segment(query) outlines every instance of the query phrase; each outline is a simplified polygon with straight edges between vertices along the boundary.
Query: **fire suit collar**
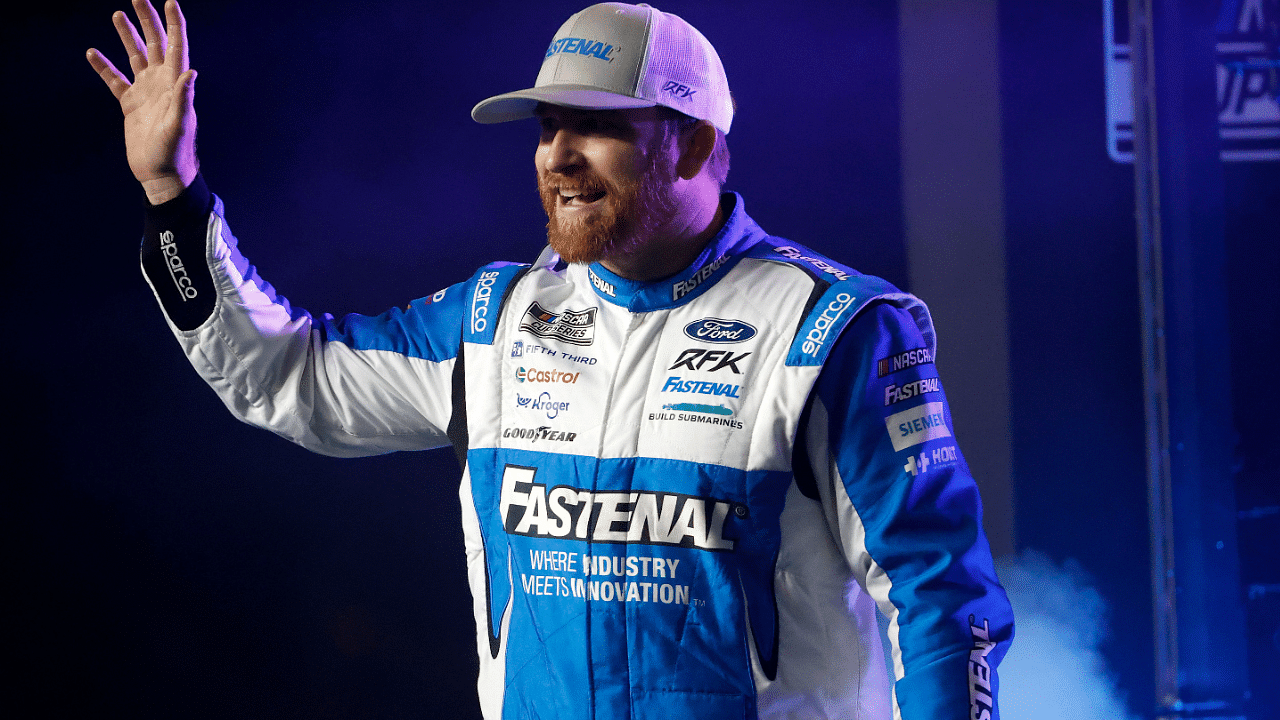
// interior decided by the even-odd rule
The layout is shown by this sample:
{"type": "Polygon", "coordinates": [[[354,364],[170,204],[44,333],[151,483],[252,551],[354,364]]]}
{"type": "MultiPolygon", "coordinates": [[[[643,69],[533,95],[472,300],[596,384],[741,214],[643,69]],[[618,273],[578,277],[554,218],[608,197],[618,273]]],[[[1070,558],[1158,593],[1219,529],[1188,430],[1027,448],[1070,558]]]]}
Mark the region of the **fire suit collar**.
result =
{"type": "Polygon", "coordinates": [[[635,312],[644,312],[680,306],[696,298],[726,275],[749,248],[765,238],[766,234],[745,212],[743,199],[738,193],[726,193],[721,200],[731,209],[721,230],[708,243],[701,254],[687,268],[663,280],[644,282],[629,280],[613,273],[599,263],[592,263],[588,266],[573,266],[569,272],[584,274],[600,299],[635,312]]]}

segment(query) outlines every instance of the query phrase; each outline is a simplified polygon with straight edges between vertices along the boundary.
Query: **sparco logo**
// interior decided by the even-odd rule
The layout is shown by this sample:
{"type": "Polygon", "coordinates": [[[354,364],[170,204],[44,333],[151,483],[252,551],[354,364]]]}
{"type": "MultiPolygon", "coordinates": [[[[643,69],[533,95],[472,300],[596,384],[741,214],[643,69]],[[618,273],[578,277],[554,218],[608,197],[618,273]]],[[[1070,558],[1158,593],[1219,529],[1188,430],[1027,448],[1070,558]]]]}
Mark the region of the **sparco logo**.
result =
{"type": "Polygon", "coordinates": [[[718,269],[728,261],[730,256],[726,254],[721,256],[712,262],[704,266],[687,279],[672,283],[672,301],[677,300],[692,292],[718,269]]]}
{"type": "Polygon", "coordinates": [[[709,364],[708,372],[714,372],[726,368],[730,369],[733,374],[742,374],[737,363],[752,353],[750,352],[735,355],[729,351],[696,348],[684,350],[668,370],[674,370],[680,367],[685,367],[691,370],[701,370],[705,366],[709,364]]]}
{"type": "Polygon", "coordinates": [[[576,433],[554,430],[548,426],[542,426],[535,428],[505,428],[502,435],[505,438],[529,440],[535,442],[542,440],[557,442],[573,442],[576,438],[576,433]]]}
{"type": "Polygon", "coordinates": [[[827,306],[806,335],[802,347],[803,352],[811,356],[816,356],[825,343],[831,327],[842,314],[852,303],[855,298],[846,293],[840,293],[827,306]]]}
{"type": "Polygon", "coordinates": [[[482,273],[473,294],[472,308],[470,326],[472,333],[482,333],[487,326],[487,314],[489,307],[493,285],[500,274],[496,271],[488,271],[482,273]]]}
{"type": "Polygon", "coordinates": [[[684,333],[690,338],[704,342],[719,343],[736,343],[745,341],[755,336],[757,332],[753,325],[740,321],[715,318],[705,318],[689,324],[684,329],[684,333]]]}
{"type": "Polygon", "coordinates": [[[918,348],[909,350],[877,360],[877,372],[879,377],[884,377],[892,373],[915,366],[932,363],[934,359],[932,351],[928,348],[918,348]]]}
{"type": "Polygon", "coordinates": [[[969,717],[973,720],[990,720],[994,707],[993,689],[991,679],[991,669],[986,657],[997,645],[990,639],[989,620],[984,618],[981,625],[977,625],[975,617],[970,614],[969,621],[972,645],[969,655],[968,668],[971,706],[969,717]]]}
{"type": "Polygon", "coordinates": [[[560,313],[553,313],[541,307],[537,302],[533,302],[527,309],[519,329],[539,337],[552,338],[575,345],[591,345],[594,338],[595,319],[598,308],[594,307],[579,311],[565,310],[560,313]]]}
{"type": "Polygon", "coordinates": [[[169,231],[163,231],[160,235],[161,250],[171,277],[183,301],[196,298],[198,293],[186,271],[183,262],[178,255],[173,233],[169,231]]]}
{"type": "Polygon", "coordinates": [[[824,259],[812,256],[804,255],[799,249],[788,246],[781,246],[775,249],[780,254],[784,255],[791,259],[805,262],[826,273],[834,276],[840,280],[846,280],[850,277],[847,273],[837,268],[824,259]]]}
{"type": "Polygon", "coordinates": [[[616,289],[614,285],[601,278],[592,270],[588,267],[588,272],[589,278],[594,287],[602,293],[611,297],[616,297],[616,289]]]}
{"type": "Polygon", "coordinates": [[[564,485],[551,487],[535,482],[536,468],[507,465],[504,469],[500,499],[500,511],[506,533],[537,537],[569,538],[598,542],[677,546],[716,551],[734,550],[735,541],[724,537],[725,522],[731,512],[740,517],[746,517],[747,508],[721,500],[671,493],[637,491],[623,492],[590,491],[564,485]]]}

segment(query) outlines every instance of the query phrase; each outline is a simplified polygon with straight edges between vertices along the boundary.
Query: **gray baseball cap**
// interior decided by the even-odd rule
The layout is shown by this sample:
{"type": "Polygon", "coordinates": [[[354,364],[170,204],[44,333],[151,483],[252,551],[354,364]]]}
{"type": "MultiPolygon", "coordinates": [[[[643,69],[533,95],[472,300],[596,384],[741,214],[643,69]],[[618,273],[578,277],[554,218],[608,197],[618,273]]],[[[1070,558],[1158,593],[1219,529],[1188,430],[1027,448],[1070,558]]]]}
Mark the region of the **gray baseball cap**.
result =
{"type": "Polygon", "coordinates": [[[709,41],[697,30],[676,15],[661,12],[651,6],[609,2],[593,5],[571,16],[558,30],[547,50],[534,87],[491,97],[477,104],[470,114],[479,123],[496,123],[531,117],[538,102],[580,109],[617,109],[665,106],[706,121],[727,134],[733,118],[733,105],[722,63],[709,41]]]}

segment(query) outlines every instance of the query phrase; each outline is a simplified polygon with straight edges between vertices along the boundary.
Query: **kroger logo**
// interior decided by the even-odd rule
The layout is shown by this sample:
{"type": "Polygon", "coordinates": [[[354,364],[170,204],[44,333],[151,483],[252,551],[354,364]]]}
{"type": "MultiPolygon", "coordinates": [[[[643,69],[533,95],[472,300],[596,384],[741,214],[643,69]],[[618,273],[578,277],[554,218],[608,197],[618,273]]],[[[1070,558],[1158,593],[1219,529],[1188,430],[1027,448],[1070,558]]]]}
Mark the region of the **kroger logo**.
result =
{"type": "Polygon", "coordinates": [[[684,333],[690,338],[704,342],[719,343],[736,343],[745,341],[755,336],[757,332],[753,325],[740,321],[715,318],[704,318],[689,324],[684,329],[684,333]]]}

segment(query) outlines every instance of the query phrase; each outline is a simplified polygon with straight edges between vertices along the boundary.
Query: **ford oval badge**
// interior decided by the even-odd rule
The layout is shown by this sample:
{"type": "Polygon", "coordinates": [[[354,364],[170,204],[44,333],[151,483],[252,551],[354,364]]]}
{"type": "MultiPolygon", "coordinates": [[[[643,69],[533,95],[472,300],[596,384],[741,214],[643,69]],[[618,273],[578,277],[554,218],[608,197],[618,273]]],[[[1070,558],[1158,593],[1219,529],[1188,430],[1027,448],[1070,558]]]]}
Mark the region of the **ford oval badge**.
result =
{"type": "Polygon", "coordinates": [[[704,318],[687,325],[684,329],[684,333],[692,339],[704,342],[717,343],[736,343],[745,341],[755,336],[757,332],[755,327],[742,321],[713,318],[704,318]]]}

